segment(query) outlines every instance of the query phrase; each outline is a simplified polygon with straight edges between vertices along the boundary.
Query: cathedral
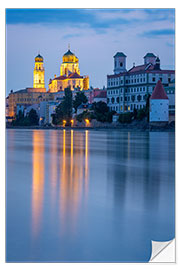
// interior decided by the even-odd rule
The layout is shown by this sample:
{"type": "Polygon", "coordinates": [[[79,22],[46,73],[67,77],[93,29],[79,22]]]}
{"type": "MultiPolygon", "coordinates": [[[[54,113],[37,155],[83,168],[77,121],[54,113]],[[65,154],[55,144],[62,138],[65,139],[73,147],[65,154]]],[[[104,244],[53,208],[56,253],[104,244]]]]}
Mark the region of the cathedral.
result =
{"type": "Polygon", "coordinates": [[[78,58],[69,49],[63,56],[63,62],[60,67],[60,76],[56,77],[55,75],[54,79],[50,79],[48,89],[46,92],[45,83],[45,76],[44,61],[43,57],[39,54],[35,57],[35,62],[33,74],[33,87],[29,87],[15,91],[11,90],[8,97],[6,99],[6,115],[11,118],[15,117],[17,111],[17,107],[21,105],[25,108],[29,106],[34,104],[38,104],[43,101],[54,101],[54,93],[63,92],[65,88],[70,87],[71,90],[89,90],[89,76],[80,76],[79,62],[78,58]]]}
{"type": "Polygon", "coordinates": [[[89,77],[80,75],[79,62],[78,58],[76,57],[74,53],[72,53],[69,48],[68,50],[63,56],[63,61],[60,67],[60,76],[56,77],[56,75],[55,74],[54,78],[49,80],[48,91],[49,92],[55,92],[64,91],[65,88],[70,87],[71,90],[88,90],[89,88],[89,77]]]}

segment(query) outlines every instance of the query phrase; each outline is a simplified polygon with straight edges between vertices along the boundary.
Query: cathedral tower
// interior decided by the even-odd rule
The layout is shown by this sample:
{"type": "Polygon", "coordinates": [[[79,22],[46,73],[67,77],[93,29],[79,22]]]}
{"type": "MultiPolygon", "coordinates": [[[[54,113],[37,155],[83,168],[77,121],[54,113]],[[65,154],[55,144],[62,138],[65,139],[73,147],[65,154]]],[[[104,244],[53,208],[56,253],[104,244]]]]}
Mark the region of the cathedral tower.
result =
{"type": "Polygon", "coordinates": [[[34,88],[45,88],[44,75],[44,71],[45,73],[43,63],[43,58],[39,53],[35,58],[34,76],[33,87],[34,88]]]}
{"type": "Polygon", "coordinates": [[[76,73],[80,75],[79,65],[79,61],[77,57],[76,58],[75,54],[70,51],[70,49],[68,49],[68,50],[63,56],[63,62],[60,67],[60,75],[63,76],[68,76],[72,73],[76,73]]]}

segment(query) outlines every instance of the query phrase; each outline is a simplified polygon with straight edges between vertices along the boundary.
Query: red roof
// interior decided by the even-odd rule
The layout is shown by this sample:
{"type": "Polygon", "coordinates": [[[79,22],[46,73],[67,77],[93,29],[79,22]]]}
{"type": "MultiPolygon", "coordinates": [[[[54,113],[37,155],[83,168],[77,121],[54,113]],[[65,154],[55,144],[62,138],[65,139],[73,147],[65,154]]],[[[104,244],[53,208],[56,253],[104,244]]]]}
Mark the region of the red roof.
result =
{"type": "Polygon", "coordinates": [[[129,73],[142,71],[149,70],[153,70],[154,68],[154,67],[151,63],[150,65],[148,64],[144,65],[135,66],[128,71],[129,73]]]}
{"type": "Polygon", "coordinates": [[[168,99],[168,97],[161,82],[161,80],[159,80],[156,85],[150,98],[151,99],[168,99]]]}
{"type": "Polygon", "coordinates": [[[83,76],[80,76],[78,73],[74,72],[76,73],[72,73],[67,77],[70,78],[83,78],[83,76]]]}
{"type": "Polygon", "coordinates": [[[107,91],[104,91],[100,90],[102,91],[98,93],[94,98],[106,98],[107,96],[107,91]]]}
{"type": "Polygon", "coordinates": [[[173,74],[176,72],[173,70],[160,70],[154,69],[154,65],[149,63],[150,64],[145,65],[141,65],[132,67],[131,69],[126,72],[120,73],[119,74],[107,75],[108,78],[115,78],[126,75],[140,74],[143,73],[143,74],[145,73],[149,73],[166,74],[173,74]]]}
{"type": "Polygon", "coordinates": [[[60,77],[56,77],[52,80],[62,80],[66,79],[66,76],[58,76],[60,77]]]}

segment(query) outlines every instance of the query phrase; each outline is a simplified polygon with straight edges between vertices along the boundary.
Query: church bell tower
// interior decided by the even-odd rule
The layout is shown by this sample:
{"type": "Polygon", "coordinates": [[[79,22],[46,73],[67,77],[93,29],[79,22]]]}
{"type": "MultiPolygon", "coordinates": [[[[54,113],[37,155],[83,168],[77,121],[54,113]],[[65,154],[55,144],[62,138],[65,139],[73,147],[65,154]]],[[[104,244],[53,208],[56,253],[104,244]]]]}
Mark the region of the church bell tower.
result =
{"type": "Polygon", "coordinates": [[[35,58],[34,76],[33,87],[34,88],[45,88],[44,73],[45,72],[44,69],[43,62],[43,58],[39,53],[35,58]]]}

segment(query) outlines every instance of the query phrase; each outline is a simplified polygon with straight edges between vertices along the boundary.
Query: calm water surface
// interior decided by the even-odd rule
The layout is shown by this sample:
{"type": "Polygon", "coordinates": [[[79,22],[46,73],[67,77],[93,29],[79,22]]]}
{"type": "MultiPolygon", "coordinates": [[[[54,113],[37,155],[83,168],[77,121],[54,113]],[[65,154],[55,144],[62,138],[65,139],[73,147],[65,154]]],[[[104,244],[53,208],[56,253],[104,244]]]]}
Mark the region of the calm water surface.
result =
{"type": "Polygon", "coordinates": [[[6,258],[8,262],[16,261],[74,262],[78,261],[83,262],[140,262],[149,261],[151,254],[151,240],[168,241],[175,237],[174,195],[175,138],[174,133],[158,132],[125,132],[113,130],[98,131],[48,130],[7,130],[7,156],[6,215],[6,258]]]}

